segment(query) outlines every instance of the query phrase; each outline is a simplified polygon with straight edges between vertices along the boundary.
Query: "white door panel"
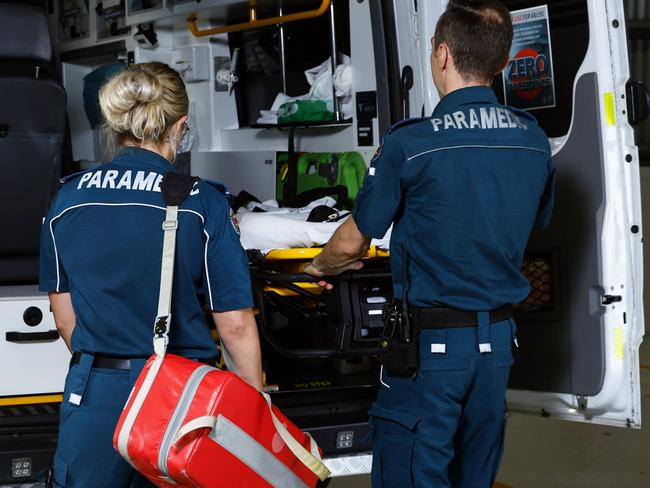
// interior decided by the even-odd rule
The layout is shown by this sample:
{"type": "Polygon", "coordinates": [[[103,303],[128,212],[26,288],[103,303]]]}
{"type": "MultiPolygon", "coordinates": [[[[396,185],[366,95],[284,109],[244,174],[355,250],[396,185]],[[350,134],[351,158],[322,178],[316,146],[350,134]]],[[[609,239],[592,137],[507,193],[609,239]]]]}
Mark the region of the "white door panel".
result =
{"type": "Polygon", "coordinates": [[[8,396],[33,395],[62,392],[70,358],[70,354],[64,342],[57,334],[53,316],[49,309],[48,295],[37,292],[36,287],[0,287],[0,351],[0,369],[2,376],[0,383],[0,398],[8,396]],[[32,318],[27,317],[27,321],[39,324],[31,326],[27,324],[25,319],[31,312],[32,318]],[[38,316],[43,316],[39,322],[38,316]]]}

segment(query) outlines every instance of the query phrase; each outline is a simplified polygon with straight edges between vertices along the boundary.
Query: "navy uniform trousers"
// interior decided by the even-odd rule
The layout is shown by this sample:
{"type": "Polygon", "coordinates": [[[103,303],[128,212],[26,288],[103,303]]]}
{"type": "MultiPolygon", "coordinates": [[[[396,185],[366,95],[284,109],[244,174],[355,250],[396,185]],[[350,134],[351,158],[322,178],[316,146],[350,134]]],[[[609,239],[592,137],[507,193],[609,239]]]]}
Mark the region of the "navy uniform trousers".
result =
{"type": "Polygon", "coordinates": [[[131,360],[132,370],[122,370],[92,368],[93,357],[89,355],[82,355],[80,362],[72,366],[66,378],[63,401],[61,405],[58,443],[53,464],[54,488],[141,488],[155,486],[138,473],[113,449],[112,440],[117,422],[134,384],[146,360],[131,360]]]}
{"type": "Polygon", "coordinates": [[[479,327],[422,330],[420,337],[420,352],[421,366],[415,378],[392,377],[382,370],[380,392],[370,411],[373,446],[372,488],[490,488],[494,482],[502,456],[507,412],[505,397],[510,369],[513,362],[512,349],[515,326],[513,319],[489,325],[491,352],[479,352],[479,327]]]}

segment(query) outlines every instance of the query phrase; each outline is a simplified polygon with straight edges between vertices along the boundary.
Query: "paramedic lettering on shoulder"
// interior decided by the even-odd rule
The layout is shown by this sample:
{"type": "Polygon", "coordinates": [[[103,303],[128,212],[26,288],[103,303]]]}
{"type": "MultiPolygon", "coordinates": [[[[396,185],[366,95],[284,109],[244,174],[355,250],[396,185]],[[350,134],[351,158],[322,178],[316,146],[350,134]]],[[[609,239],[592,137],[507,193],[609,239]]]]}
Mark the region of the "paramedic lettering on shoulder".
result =
{"type": "Polygon", "coordinates": [[[431,117],[403,121],[391,127],[369,169],[351,216],[339,229],[306,271],[320,277],[362,267],[361,260],[372,238],[381,238],[393,223],[390,249],[394,296],[400,299],[404,288],[403,251],[408,252],[408,303],[411,311],[417,311],[420,365],[415,377],[396,377],[382,370],[378,398],[370,411],[373,435],[373,486],[450,486],[456,488],[491,488],[501,460],[506,409],[505,396],[512,356],[515,327],[509,306],[527,297],[530,285],[520,271],[531,229],[548,225],[553,205],[554,176],[548,139],[530,114],[500,105],[490,87],[495,74],[505,67],[512,38],[512,23],[508,11],[496,0],[451,0],[439,21],[432,42],[431,73],[441,98],[431,117]]]}
{"type": "MultiPolygon", "coordinates": [[[[186,128],[188,100],[183,81],[174,70],[158,62],[131,66],[109,80],[100,92],[100,104],[110,138],[119,150],[117,156],[99,168],[68,177],[53,201],[41,232],[40,289],[49,293],[57,328],[73,354],[61,406],[59,437],[53,464],[53,486],[71,488],[115,488],[152,486],[113,450],[112,439],[117,420],[143,365],[153,351],[153,326],[157,313],[161,266],[163,231],[166,209],[160,187],[165,172],[174,171],[173,160],[186,128]]],[[[197,180],[188,198],[179,206],[169,352],[211,364],[218,353],[203,309],[210,309],[221,338],[242,378],[257,388],[262,388],[260,346],[253,311],[248,262],[232,223],[229,202],[220,185],[197,180]]]]}

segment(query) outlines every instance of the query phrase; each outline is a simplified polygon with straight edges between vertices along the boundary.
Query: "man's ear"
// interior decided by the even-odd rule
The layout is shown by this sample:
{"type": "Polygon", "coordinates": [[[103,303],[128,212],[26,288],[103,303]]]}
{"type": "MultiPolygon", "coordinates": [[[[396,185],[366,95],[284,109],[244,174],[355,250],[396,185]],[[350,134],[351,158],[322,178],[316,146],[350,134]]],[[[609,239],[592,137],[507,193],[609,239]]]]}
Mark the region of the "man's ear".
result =
{"type": "Polygon", "coordinates": [[[449,65],[449,61],[450,57],[449,48],[447,44],[443,42],[436,48],[437,52],[436,61],[438,64],[438,68],[442,71],[446,70],[449,65]]]}

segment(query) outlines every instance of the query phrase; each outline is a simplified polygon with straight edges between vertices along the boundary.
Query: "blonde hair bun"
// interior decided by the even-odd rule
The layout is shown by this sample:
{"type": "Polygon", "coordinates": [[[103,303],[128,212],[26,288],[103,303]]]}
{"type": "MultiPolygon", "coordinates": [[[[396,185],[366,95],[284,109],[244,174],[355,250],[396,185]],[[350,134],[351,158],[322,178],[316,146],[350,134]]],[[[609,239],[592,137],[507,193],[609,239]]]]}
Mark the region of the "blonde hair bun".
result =
{"type": "Polygon", "coordinates": [[[187,114],[189,102],[183,81],[178,73],[164,63],[154,62],[132,65],[114,76],[101,88],[99,95],[100,107],[106,123],[106,130],[117,145],[123,145],[126,140],[133,139],[137,142],[152,142],[158,145],[165,136],[169,128],[181,117],[187,114]]]}

